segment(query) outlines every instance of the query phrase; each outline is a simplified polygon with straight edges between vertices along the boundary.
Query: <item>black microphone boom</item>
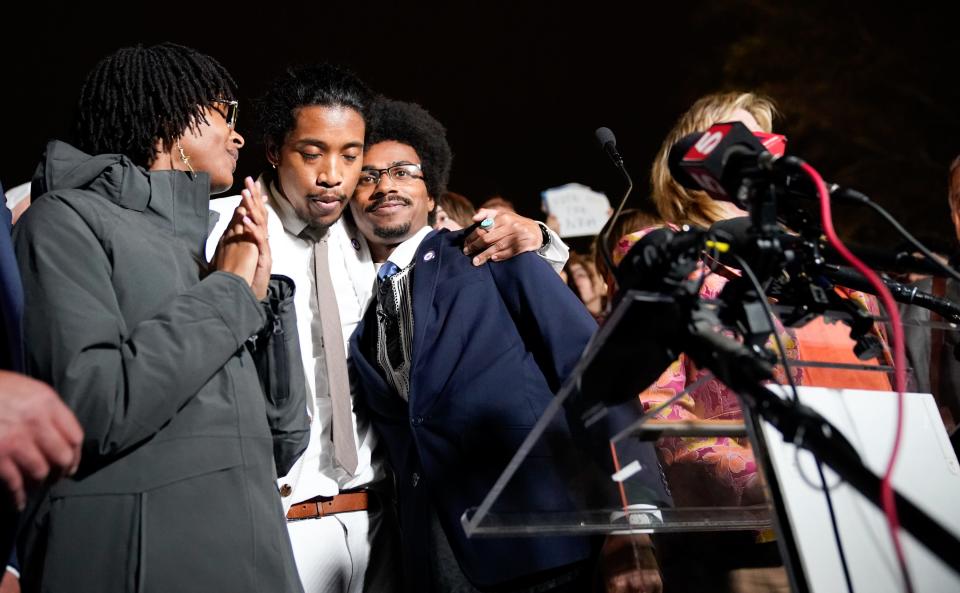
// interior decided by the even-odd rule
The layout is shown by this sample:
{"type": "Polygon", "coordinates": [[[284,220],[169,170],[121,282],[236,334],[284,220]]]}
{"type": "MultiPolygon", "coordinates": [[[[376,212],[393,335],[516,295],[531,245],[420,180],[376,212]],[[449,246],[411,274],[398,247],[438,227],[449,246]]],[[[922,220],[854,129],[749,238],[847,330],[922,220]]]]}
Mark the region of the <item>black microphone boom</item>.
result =
{"type": "MultiPolygon", "coordinates": [[[[710,235],[730,245],[729,253],[718,256],[721,262],[732,267],[738,267],[731,255],[739,255],[755,269],[775,272],[791,262],[802,262],[815,263],[816,267],[807,271],[814,276],[821,275],[837,285],[872,294],[877,292],[863,275],[853,268],[836,265],[830,263],[844,260],[826,245],[819,245],[820,257],[802,257],[800,252],[814,248],[813,241],[780,230],[761,237],[748,217],[740,217],[717,222],[710,227],[710,235]]],[[[946,319],[960,321],[960,305],[920,290],[914,286],[904,284],[884,278],[884,282],[897,302],[921,307],[935,312],[946,319]]],[[[913,266],[908,266],[898,254],[873,250],[854,249],[855,253],[877,268],[914,272],[939,271],[924,260],[911,259],[913,266]]]]}
{"type": "Polygon", "coordinates": [[[600,252],[608,269],[619,282],[618,268],[614,265],[611,251],[609,247],[609,235],[616,220],[619,216],[632,191],[633,185],[632,179],[624,164],[623,160],[616,148],[616,140],[612,131],[605,127],[600,127],[594,132],[597,141],[624,177],[627,183],[625,193],[615,212],[608,220],[600,232],[600,252]]]}
{"type": "MultiPolygon", "coordinates": [[[[935,312],[945,319],[956,322],[960,320],[960,306],[950,300],[922,291],[916,286],[904,284],[884,278],[883,281],[896,301],[904,304],[913,305],[935,312]]],[[[823,269],[823,274],[836,284],[866,293],[875,294],[876,290],[859,271],[855,269],[827,264],[823,269]]]]}

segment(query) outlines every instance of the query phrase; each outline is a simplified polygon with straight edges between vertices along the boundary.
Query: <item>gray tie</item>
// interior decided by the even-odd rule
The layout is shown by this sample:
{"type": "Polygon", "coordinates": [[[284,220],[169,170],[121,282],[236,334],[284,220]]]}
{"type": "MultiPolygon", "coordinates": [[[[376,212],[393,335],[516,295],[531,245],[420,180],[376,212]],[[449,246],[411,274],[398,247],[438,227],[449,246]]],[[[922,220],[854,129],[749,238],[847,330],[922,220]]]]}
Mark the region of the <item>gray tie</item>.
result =
{"type": "MultiPolygon", "coordinates": [[[[314,250],[315,282],[321,325],[323,350],[332,408],[332,437],[336,462],[353,476],[358,464],[357,452],[353,435],[352,406],[348,372],[339,312],[330,271],[328,256],[328,242],[325,236],[315,243],[314,250]]],[[[322,384],[321,377],[317,376],[317,386],[322,384]]],[[[324,371],[317,364],[318,375],[324,371]]]]}

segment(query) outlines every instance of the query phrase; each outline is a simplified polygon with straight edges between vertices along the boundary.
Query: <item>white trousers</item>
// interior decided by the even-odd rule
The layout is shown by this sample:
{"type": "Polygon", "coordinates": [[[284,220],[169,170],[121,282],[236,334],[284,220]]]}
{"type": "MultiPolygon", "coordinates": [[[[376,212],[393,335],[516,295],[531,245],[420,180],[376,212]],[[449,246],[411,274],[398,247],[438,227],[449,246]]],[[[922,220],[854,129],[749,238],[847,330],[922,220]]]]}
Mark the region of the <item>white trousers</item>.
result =
{"type": "Polygon", "coordinates": [[[389,593],[402,590],[403,584],[399,551],[397,522],[391,513],[379,509],[373,512],[358,511],[287,523],[296,563],[305,593],[389,593]]]}

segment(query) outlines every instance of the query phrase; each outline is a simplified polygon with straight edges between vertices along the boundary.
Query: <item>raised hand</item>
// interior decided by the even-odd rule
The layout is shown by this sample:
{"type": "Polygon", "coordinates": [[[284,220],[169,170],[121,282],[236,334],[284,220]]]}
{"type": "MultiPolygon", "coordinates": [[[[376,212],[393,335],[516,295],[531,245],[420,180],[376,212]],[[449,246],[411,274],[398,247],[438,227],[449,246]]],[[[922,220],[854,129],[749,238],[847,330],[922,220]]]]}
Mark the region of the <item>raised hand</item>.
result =
{"type": "Polygon", "coordinates": [[[251,288],[258,299],[265,298],[272,264],[267,232],[267,215],[261,188],[248,176],[241,194],[241,202],[235,210],[232,218],[219,242],[213,261],[215,269],[233,273],[243,278],[251,288]]]}
{"type": "Polygon", "coordinates": [[[265,204],[266,198],[259,183],[254,183],[251,177],[246,177],[245,182],[245,189],[241,192],[242,200],[240,206],[246,211],[246,216],[243,220],[247,232],[251,234],[257,245],[259,253],[252,286],[253,291],[259,300],[266,297],[272,266],[272,256],[269,243],[268,226],[268,216],[265,204]]]}

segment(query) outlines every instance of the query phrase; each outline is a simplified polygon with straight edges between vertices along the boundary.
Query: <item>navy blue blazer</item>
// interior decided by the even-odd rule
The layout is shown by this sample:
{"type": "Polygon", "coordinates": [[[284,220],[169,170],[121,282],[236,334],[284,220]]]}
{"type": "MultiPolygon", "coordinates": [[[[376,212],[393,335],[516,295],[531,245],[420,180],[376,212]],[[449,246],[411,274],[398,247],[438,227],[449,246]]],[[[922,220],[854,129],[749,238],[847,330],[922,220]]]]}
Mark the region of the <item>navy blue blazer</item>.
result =
{"type": "MultiPolygon", "coordinates": [[[[22,371],[23,361],[22,332],[23,291],[11,239],[12,216],[5,204],[5,193],[0,185],[0,323],[0,369],[22,371]]],[[[0,562],[9,557],[7,564],[17,567],[16,557],[13,551],[13,541],[16,531],[16,515],[11,508],[0,508],[0,562]]],[[[8,504],[7,500],[0,496],[0,504],[8,504]]],[[[3,566],[0,564],[0,579],[3,574],[3,566]]]]}
{"type": "Polygon", "coordinates": [[[23,361],[23,353],[21,340],[23,303],[23,291],[11,239],[11,212],[6,208],[3,188],[0,185],[0,322],[0,369],[22,371],[23,361]]]}
{"type": "MultiPolygon", "coordinates": [[[[596,328],[596,322],[547,262],[529,252],[504,262],[477,267],[462,252],[463,233],[442,231],[429,234],[417,250],[413,279],[413,338],[409,405],[388,387],[371,356],[377,333],[372,305],[350,341],[351,359],[361,387],[357,405],[365,406],[387,450],[396,474],[408,586],[415,590],[427,590],[417,583],[430,559],[428,547],[431,509],[436,513],[465,575],[477,586],[493,585],[587,558],[591,554],[590,540],[581,537],[505,538],[466,538],[459,519],[467,508],[478,506],[571,371],[596,328]]],[[[567,483],[552,458],[534,456],[526,461],[501,496],[496,511],[573,510],[567,483]]],[[[566,419],[556,418],[547,433],[570,440],[566,419]]]]}

